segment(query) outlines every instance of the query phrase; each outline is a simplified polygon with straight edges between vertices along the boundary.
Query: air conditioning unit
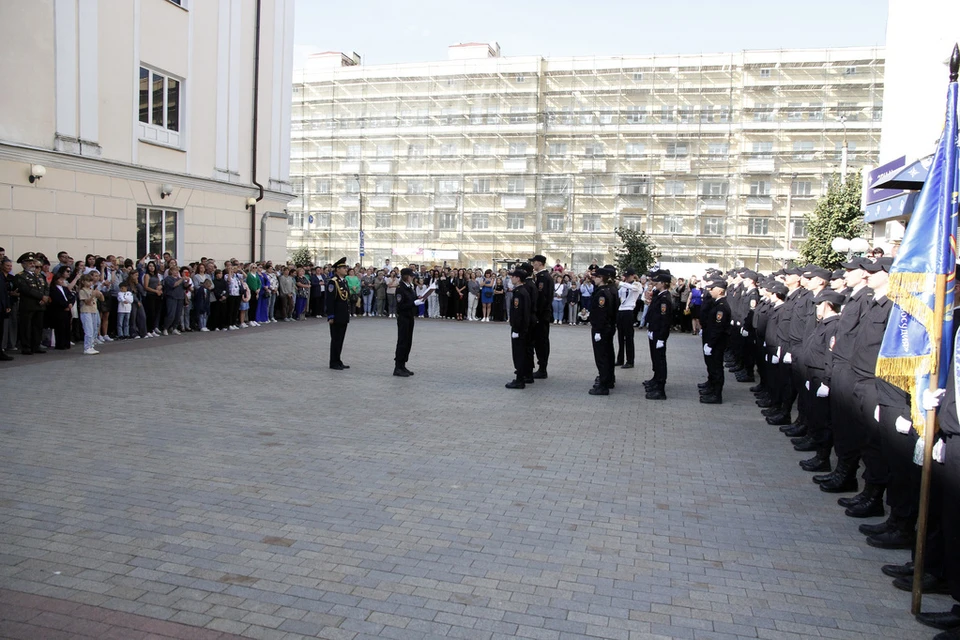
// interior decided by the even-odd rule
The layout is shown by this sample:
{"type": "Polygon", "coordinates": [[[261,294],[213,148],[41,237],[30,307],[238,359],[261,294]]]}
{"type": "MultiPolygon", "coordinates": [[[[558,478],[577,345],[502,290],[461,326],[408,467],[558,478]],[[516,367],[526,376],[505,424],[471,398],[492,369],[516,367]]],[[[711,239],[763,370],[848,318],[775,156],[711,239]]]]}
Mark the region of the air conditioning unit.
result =
{"type": "Polygon", "coordinates": [[[887,243],[899,243],[903,238],[905,227],[903,223],[898,221],[889,221],[885,223],[884,232],[884,241],[887,243]]]}

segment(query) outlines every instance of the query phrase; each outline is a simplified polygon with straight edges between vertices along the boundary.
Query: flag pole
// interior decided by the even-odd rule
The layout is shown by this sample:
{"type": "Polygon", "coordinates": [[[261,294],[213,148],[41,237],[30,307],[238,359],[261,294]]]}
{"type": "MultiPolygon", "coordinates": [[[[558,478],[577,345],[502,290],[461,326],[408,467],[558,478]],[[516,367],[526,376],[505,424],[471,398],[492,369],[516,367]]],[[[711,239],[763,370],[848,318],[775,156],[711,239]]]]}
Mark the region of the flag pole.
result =
{"type": "MultiPolygon", "coordinates": [[[[915,615],[921,612],[922,594],[922,579],[924,571],[925,542],[928,522],[930,489],[932,472],[932,451],[936,425],[936,411],[926,411],[923,435],[924,442],[922,470],[913,575],[911,613],[915,615]]],[[[936,280],[933,321],[930,330],[930,335],[933,359],[929,380],[929,388],[934,391],[938,385],[940,357],[939,351],[942,337],[942,328],[945,311],[946,284],[947,276],[938,274],[936,280]]],[[[949,63],[949,83],[957,82],[960,71],[960,48],[955,44],[949,63]]],[[[912,402],[920,402],[921,398],[911,398],[912,402]]]]}

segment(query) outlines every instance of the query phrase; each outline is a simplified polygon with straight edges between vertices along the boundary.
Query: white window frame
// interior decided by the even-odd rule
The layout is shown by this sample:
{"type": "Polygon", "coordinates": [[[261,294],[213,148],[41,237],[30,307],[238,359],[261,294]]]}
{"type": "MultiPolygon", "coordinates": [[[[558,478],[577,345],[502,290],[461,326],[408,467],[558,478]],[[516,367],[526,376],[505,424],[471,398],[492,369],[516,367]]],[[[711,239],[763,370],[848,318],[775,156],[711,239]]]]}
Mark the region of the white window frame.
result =
{"type": "Polygon", "coordinates": [[[424,184],[422,180],[407,180],[406,185],[406,195],[424,195],[424,184]]]}
{"type": "Polygon", "coordinates": [[[508,177],[506,183],[506,193],[511,194],[521,194],[525,193],[526,187],[526,178],[514,176],[512,177],[508,177]]]}
{"type": "Polygon", "coordinates": [[[143,205],[137,207],[137,250],[139,254],[154,253],[161,254],[168,251],[176,257],[182,255],[181,248],[183,244],[183,221],[182,210],[143,205]],[[160,212],[162,217],[161,230],[161,245],[158,251],[150,251],[150,241],[149,234],[150,218],[152,212],[160,212]],[[172,215],[174,219],[175,236],[173,240],[173,246],[168,245],[166,234],[167,226],[165,222],[168,215],[172,215]],[[145,226],[146,248],[139,246],[140,220],[141,209],[145,215],[144,222],[145,226]]]}
{"type": "Polygon", "coordinates": [[[581,228],[583,232],[601,232],[601,216],[598,214],[584,214],[582,217],[582,226],[581,228]]]}
{"type": "Polygon", "coordinates": [[[484,230],[489,229],[489,214],[485,213],[473,213],[471,216],[471,229],[476,230],[484,230]]]}
{"type": "Polygon", "coordinates": [[[755,180],[750,183],[750,189],[749,196],[769,196],[771,183],[767,180],[755,180]]]}
{"type": "Polygon", "coordinates": [[[525,215],[522,213],[508,213],[506,217],[506,228],[509,230],[523,230],[525,225],[525,215]]]}
{"type": "Polygon", "coordinates": [[[553,157],[564,157],[568,155],[568,143],[563,143],[552,142],[548,144],[548,156],[553,157]]]}
{"type": "Polygon", "coordinates": [[[813,195],[813,182],[808,180],[803,180],[801,181],[793,181],[791,188],[791,193],[792,197],[808,197],[813,195]]]}
{"type": "Polygon", "coordinates": [[[375,228],[392,228],[392,212],[376,212],[375,217],[375,228]]]}
{"type": "Polygon", "coordinates": [[[666,180],[664,184],[664,193],[668,196],[681,196],[685,195],[685,182],[681,180],[666,180]]]}
{"type": "Polygon", "coordinates": [[[764,236],[769,235],[769,218],[763,217],[748,218],[747,229],[747,234],[751,236],[764,236]]]}
{"type": "Polygon", "coordinates": [[[565,214],[547,214],[547,232],[554,232],[556,233],[565,231],[565,214]]]}
{"type": "Polygon", "coordinates": [[[438,214],[437,226],[439,230],[446,230],[446,231],[458,229],[458,212],[442,212],[438,214]]]}
{"type": "Polygon", "coordinates": [[[406,215],[406,221],[405,225],[406,229],[423,229],[423,212],[408,212],[406,215]]]}
{"type": "Polygon", "coordinates": [[[643,157],[646,151],[644,143],[626,143],[625,148],[625,153],[626,157],[643,157]]]}
{"type": "Polygon", "coordinates": [[[711,236],[723,236],[723,217],[705,217],[703,220],[703,230],[702,235],[711,236]]]}
{"type": "Polygon", "coordinates": [[[681,216],[671,215],[664,217],[664,223],[663,228],[665,234],[683,234],[683,224],[684,220],[681,216]]]}
{"type": "Polygon", "coordinates": [[[147,82],[147,113],[148,123],[140,120],[139,108],[140,92],[140,78],[138,73],[136,92],[138,108],[137,122],[139,139],[143,141],[182,150],[185,145],[185,122],[188,112],[185,99],[187,93],[185,79],[152,66],[140,63],[140,71],[148,71],[147,82]],[[162,110],[164,123],[160,124],[152,122],[154,100],[153,81],[154,76],[163,77],[162,90],[164,105],[162,110]],[[167,120],[169,116],[168,91],[168,81],[171,79],[178,82],[177,112],[178,120],[176,130],[170,129],[167,120]]]}
{"type": "Polygon", "coordinates": [[[643,230],[643,218],[640,216],[625,216],[622,221],[622,225],[624,229],[635,231],[643,230]]]}
{"type": "Polygon", "coordinates": [[[472,181],[472,191],[476,194],[489,194],[492,190],[492,180],[489,178],[474,178],[472,181]]]}
{"type": "Polygon", "coordinates": [[[801,217],[791,219],[791,239],[804,239],[808,237],[809,229],[808,231],[807,219],[801,217]]]}

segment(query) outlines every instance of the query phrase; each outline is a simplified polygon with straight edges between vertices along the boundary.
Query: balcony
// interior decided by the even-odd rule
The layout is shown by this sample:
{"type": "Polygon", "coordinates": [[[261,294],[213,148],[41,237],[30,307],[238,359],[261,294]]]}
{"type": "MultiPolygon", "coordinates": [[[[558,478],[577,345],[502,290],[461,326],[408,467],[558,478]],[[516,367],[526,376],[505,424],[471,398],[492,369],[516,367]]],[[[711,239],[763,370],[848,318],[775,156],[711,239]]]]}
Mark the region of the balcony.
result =
{"type": "Polygon", "coordinates": [[[393,196],[389,195],[377,194],[379,195],[372,195],[367,198],[367,204],[370,209],[391,209],[393,206],[393,196]]]}
{"type": "Polygon", "coordinates": [[[764,211],[772,211],[773,207],[772,198],[769,196],[764,196],[748,196],[746,200],[746,204],[745,208],[748,210],[757,211],[757,210],[764,211]]]}
{"type": "Polygon", "coordinates": [[[433,209],[438,210],[454,210],[458,209],[459,201],[459,196],[455,195],[438,195],[434,197],[433,209]]]}
{"type": "Polygon", "coordinates": [[[501,205],[504,210],[525,210],[528,206],[528,197],[524,195],[503,195],[501,198],[501,205]]]}
{"type": "Polygon", "coordinates": [[[650,199],[648,195],[630,194],[632,195],[621,195],[618,200],[617,205],[617,212],[629,212],[644,211],[648,210],[650,199]]]}
{"type": "Polygon", "coordinates": [[[357,160],[351,160],[349,161],[344,161],[340,162],[339,169],[339,173],[357,174],[361,173],[361,169],[362,165],[361,161],[357,160]]]}
{"type": "Polygon", "coordinates": [[[502,170],[507,173],[527,173],[530,169],[530,160],[525,157],[517,157],[515,158],[507,158],[502,161],[502,170]]]}
{"type": "Polygon", "coordinates": [[[665,157],[661,163],[661,170],[665,172],[684,173],[689,173],[691,170],[691,162],[689,158],[675,158],[665,157]]]}
{"type": "Polygon", "coordinates": [[[771,173],[775,172],[775,161],[771,158],[749,158],[744,163],[744,172],[749,173],[771,173]]]}
{"type": "Polygon", "coordinates": [[[702,197],[700,201],[700,211],[725,211],[727,206],[725,197],[702,197]]]}
{"type": "Polygon", "coordinates": [[[608,163],[606,159],[600,158],[587,158],[580,161],[579,170],[581,172],[608,172],[608,163]]]}
{"type": "Polygon", "coordinates": [[[391,174],[395,172],[395,161],[391,159],[389,160],[380,159],[378,160],[368,162],[368,173],[379,174],[391,174]]]}
{"type": "Polygon", "coordinates": [[[553,194],[543,196],[543,206],[544,210],[548,209],[555,210],[566,210],[568,205],[568,196],[561,194],[553,194]]]}
{"type": "Polygon", "coordinates": [[[341,209],[357,209],[359,206],[359,194],[352,194],[340,196],[339,201],[339,205],[341,209]]]}

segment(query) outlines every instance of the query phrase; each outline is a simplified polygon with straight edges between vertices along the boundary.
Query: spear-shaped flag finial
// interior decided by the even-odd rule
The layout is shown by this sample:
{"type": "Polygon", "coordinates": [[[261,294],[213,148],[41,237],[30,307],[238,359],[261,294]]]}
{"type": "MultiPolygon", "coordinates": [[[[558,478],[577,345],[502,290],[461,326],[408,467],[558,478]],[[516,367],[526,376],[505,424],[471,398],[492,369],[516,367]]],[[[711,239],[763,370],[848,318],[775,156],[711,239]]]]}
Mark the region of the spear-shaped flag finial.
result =
{"type": "Polygon", "coordinates": [[[960,47],[955,43],[949,63],[950,74],[949,77],[949,82],[956,82],[958,79],[958,73],[960,73],[960,47]]]}

